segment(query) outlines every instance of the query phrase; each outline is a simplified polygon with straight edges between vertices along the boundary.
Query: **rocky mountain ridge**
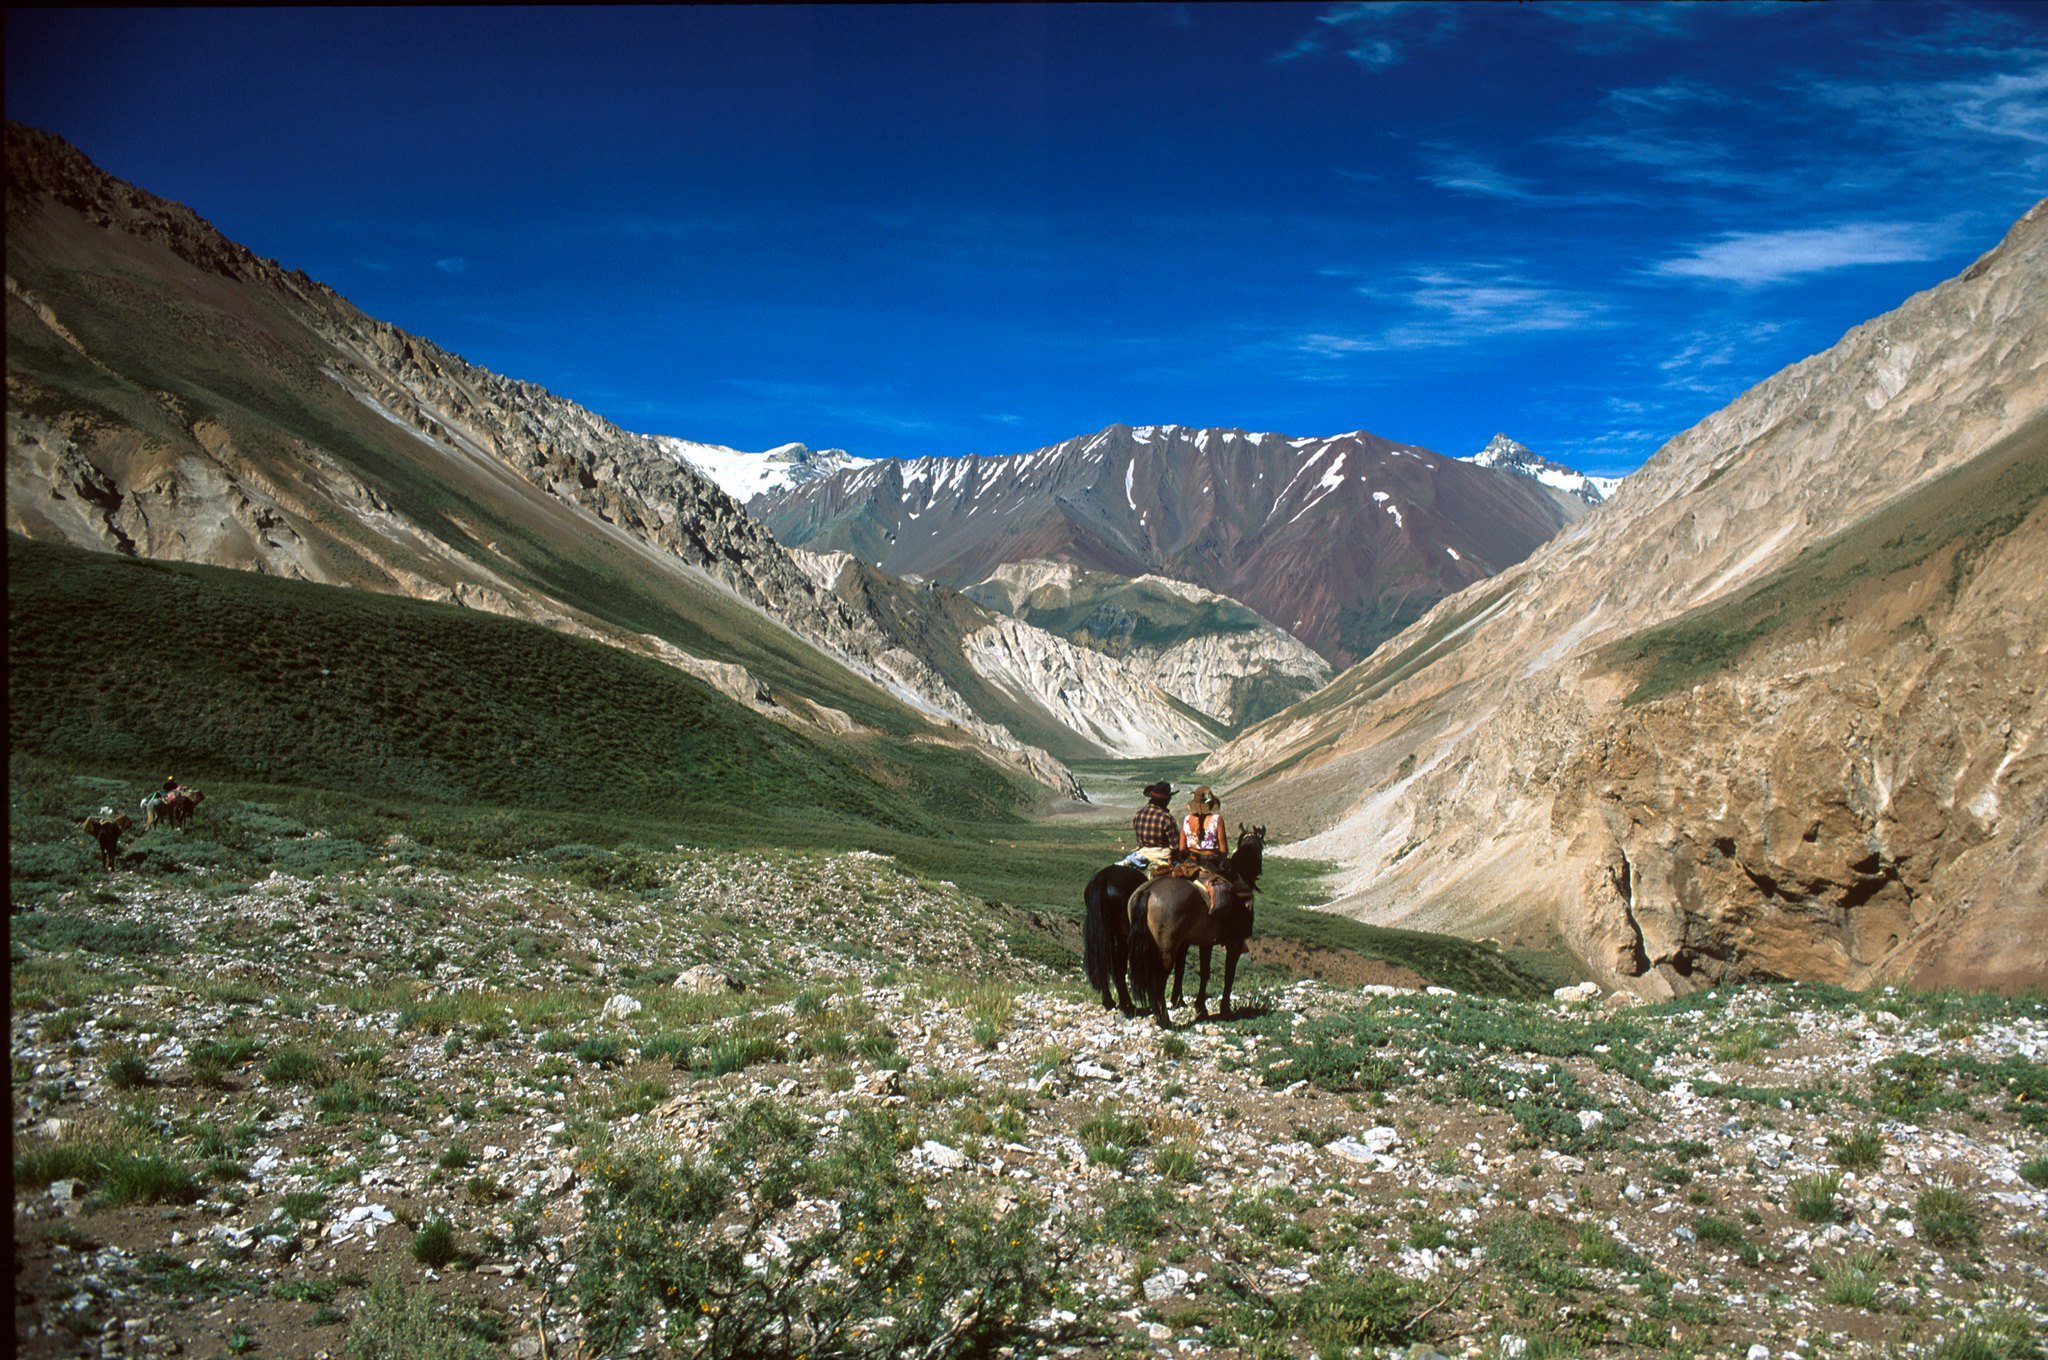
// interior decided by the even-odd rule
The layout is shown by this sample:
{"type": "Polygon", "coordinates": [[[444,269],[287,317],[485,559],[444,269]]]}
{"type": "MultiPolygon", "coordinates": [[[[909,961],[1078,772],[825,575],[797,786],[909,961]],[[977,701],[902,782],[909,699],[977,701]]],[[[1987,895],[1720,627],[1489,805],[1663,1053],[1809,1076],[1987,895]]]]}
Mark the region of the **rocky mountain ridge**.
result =
{"type": "Polygon", "coordinates": [[[872,624],[824,598],[764,528],[662,440],[631,433],[535,385],[505,378],[357,310],[330,289],[228,241],[193,212],[110,178],[59,138],[8,125],[8,529],[99,549],[219,564],[463,604],[574,631],[667,660],[770,716],[846,731],[853,721],[833,706],[677,641],[690,627],[678,619],[653,630],[605,614],[611,594],[578,582],[569,563],[601,543],[620,569],[687,596],[709,585],[752,617],[748,629],[792,634],[1035,779],[1071,796],[1080,788],[1061,764],[979,717],[928,671],[899,665],[872,624]]]}
{"type": "Polygon", "coordinates": [[[1099,432],[1025,454],[875,461],[759,500],[749,506],[785,544],[852,553],[887,570],[968,588],[1008,563],[1050,558],[1130,578],[1151,574],[1187,581],[1240,602],[1339,665],[1354,660],[1445,595],[1518,561],[1588,508],[1521,476],[1500,473],[1362,432],[1313,439],[1229,429],[1113,425],[1099,432]]]}
{"type": "Polygon", "coordinates": [[[1204,767],[1212,781],[1242,780],[1310,834],[1290,849],[1347,864],[1343,910],[1376,922],[1566,942],[1605,980],[1664,995],[1723,977],[1805,977],[1859,984],[1886,978],[2024,988],[2048,981],[2048,697],[2048,615],[2039,568],[2048,540],[2048,207],[2037,207],[1973,267],[1765,382],[1665,446],[1602,510],[1501,576],[1451,598],[1307,703],[1243,735],[1204,767]]]}

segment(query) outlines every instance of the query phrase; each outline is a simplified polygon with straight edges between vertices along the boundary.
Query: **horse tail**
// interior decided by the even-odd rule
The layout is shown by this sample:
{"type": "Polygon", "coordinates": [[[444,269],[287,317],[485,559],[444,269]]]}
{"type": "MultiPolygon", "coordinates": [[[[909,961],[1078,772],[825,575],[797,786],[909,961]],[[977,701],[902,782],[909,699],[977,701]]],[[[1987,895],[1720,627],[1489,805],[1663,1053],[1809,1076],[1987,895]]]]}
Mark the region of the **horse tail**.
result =
{"type": "Polygon", "coordinates": [[[1129,971],[1131,987],[1135,995],[1149,998],[1165,985],[1166,978],[1166,961],[1151,930],[1149,922],[1149,885],[1130,899],[1129,971]]]}
{"type": "Polygon", "coordinates": [[[1083,959],[1085,972],[1090,985],[1099,991],[1106,991],[1110,983],[1112,942],[1110,938],[1107,904],[1110,889],[1107,872],[1097,874],[1088,884],[1085,891],[1085,911],[1083,933],[1083,959]]]}

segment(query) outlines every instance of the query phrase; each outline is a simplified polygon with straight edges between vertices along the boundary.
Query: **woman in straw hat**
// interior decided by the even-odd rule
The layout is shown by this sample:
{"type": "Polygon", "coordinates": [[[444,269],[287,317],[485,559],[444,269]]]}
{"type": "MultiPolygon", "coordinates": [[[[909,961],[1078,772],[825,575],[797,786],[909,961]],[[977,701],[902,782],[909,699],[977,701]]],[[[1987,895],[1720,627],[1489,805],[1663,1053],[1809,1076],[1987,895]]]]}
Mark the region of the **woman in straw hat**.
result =
{"type": "Polygon", "coordinates": [[[1183,843],[1202,867],[1221,873],[1228,854],[1227,833],[1220,811],[1221,805],[1209,786],[1199,786],[1190,797],[1181,827],[1183,843]]]}

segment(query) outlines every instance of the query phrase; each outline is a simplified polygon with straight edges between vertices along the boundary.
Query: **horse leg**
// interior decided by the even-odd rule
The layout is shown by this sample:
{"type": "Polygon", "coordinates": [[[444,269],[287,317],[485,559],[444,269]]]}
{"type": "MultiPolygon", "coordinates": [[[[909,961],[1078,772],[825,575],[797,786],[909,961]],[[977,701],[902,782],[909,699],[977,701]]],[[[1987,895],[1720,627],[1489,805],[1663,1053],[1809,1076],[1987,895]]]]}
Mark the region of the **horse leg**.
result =
{"type": "Polygon", "coordinates": [[[1200,946],[1198,966],[1198,991],[1195,1003],[1195,1016],[1198,1020],[1207,1019],[1206,996],[1211,961],[1212,945],[1205,944],[1200,946]]]}
{"type": "Polygon", "coordinates": [[[1235,970],[1239,958],[1243,951],[1242,947],[1226,947],[1223,987],[1219,1015],[1226,1020],[1232,1017],[1231,993],[1235,970]]]}
{"type": "Polygon", "coordinates": [[[1183,981],[1185,962],[1185,950],[1177,956],[1173,972],[1171,1004],[1176,1006],[1183,1005],[1183,981]]]}
{"type": "MultiPolygon", "coordinates": [[[[1116,988],[1118,1008],[1121,1014],[1128,1017],[1135,1013],[1134,1003],[1127,981],[1129,974],[1129,947],[1127,933],[1120,933],[1112,937],[1110,944],[1110,973],[1116,988]]],[[[1105,1008],[1109,1003],[1107,985],[1104,989],[1105,1008]]]]}
{"type": "Polygon", "coordinates": [[[1169,1030],[1173,1028],[1168,1009],[1166,973],[1164,967],[1152,985],[1149,997],[1150,1009],[1156,1022],[1160,1028],[1169,1030]]]}

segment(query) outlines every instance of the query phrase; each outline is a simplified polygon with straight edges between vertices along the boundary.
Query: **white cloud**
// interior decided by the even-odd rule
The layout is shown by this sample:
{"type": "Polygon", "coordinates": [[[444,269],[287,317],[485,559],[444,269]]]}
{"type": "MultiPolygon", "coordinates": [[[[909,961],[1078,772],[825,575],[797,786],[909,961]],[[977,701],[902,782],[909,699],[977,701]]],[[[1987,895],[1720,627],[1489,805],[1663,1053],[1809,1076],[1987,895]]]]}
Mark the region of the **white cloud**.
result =
{"type": "Polygon", "coordinates": [[[443,272],[453,275],[459,275],[465,272],[467,267],[467,262],[465,257],[456,256],[438,259],[434,262],[436,267],[443,272]]]}
{"type": "Polygon", "coordinates": [[[1923,223],[1851,223],[1838,226],[1724,234],[1720,240],[1693,248],[1689,253],[1654,265],[1653,274],[1710,280],[1752,286],[1782,282],[1809,274],[1846,267],[1925,260],[1935,257],[1947,242],[1948,230],[1923,223]]]}

